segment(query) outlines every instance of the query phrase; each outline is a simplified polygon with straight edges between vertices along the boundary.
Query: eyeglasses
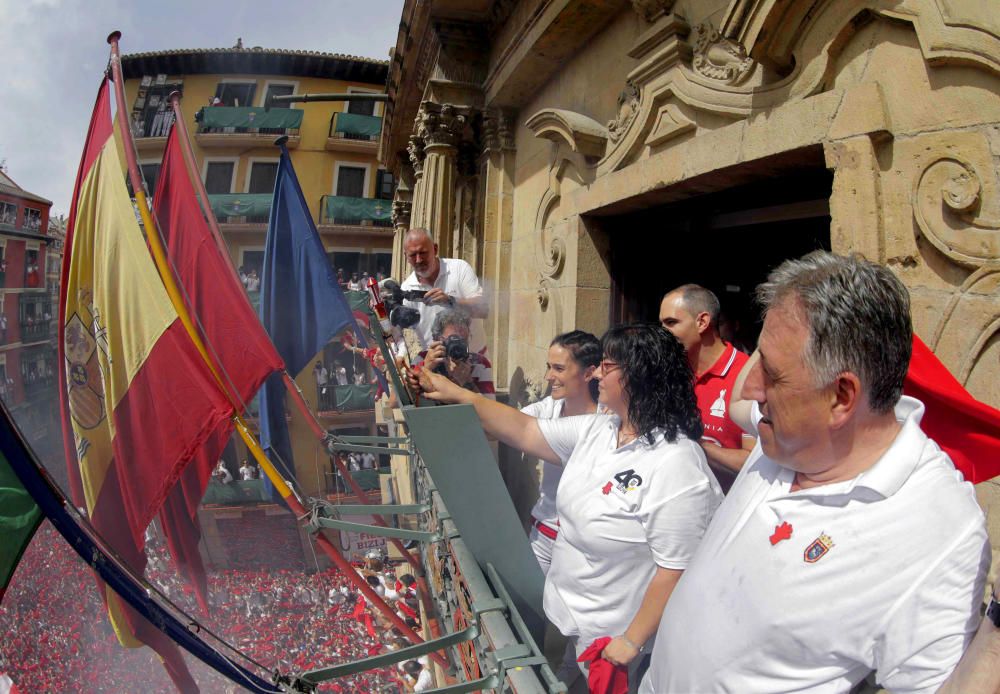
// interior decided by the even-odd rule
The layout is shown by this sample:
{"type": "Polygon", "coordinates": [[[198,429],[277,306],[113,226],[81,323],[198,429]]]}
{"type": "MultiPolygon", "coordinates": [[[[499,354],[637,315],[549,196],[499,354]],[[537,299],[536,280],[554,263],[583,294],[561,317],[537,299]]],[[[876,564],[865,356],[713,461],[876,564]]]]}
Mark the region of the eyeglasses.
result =
{"type": "Polygon", "coordinates": [[[598,369],[602,377],[608,375],[609,373],[621,368],[621,365],[615,362],[606,360],[602,360],[599,365],[598,369]]]}

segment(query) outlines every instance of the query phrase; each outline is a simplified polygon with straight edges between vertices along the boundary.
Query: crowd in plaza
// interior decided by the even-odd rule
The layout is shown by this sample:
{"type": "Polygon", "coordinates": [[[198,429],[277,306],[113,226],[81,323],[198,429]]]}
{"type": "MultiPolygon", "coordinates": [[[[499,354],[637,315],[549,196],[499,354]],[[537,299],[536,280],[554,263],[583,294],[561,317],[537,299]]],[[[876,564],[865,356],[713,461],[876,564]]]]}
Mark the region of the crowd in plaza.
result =
{"type": "MultiPolygon", "coordinates": [[[[360,594],[344,575],[333,569],[308,573],[284,569],[224,570],[209,575],[210,615],[202,615],[189,584],[178,577],[164,545],[154,538],[148,544],[146,578],[177,605],[233,647],[271,670],[294,674],[368,657],[400,647],[402,637],[360,594]]],[[[0,622],[4,635],[0,643],[0,667],[23,692],[173,692],[173,688],[150,648],[123,649],[118,642],[97,593],[92,572],[81,563],[47,522],[40,528],[0,606],[0,622]]],[[[319,692],[398,692],[413,688],[417,678],[407,678],[403,664],[335,679],[321,685],[319,692]]],[[[377,571],[364,570],[380,586],[379,590],[404,618],[412,619],[414,600],[412,588],[396,579],[390,568],[379,566],[377,571]]],[[[234,692],[231,683],[191,658],[186,658],[203,691],[234,692]]]]}

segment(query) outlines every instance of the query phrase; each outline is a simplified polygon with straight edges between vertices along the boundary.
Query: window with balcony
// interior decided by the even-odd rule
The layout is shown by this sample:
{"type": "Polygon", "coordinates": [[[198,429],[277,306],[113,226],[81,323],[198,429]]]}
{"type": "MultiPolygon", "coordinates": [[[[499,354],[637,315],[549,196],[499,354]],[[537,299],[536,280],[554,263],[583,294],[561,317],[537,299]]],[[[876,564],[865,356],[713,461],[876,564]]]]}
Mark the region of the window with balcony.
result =
{"type": "Polygon", "coordinates": [[[16,224],[17,214],[17,207],[15,204],[7,202],[0,202],[0,224],[7,225],[12,227],[16,224]]]}
{"type": "Polygon", "coordinates": [[[273,194],[278,165],[278,162],[255,162],[251,164],[250,178],[247,192],[253,194],[273,194]]]}
{"type": "Polygon", "coordinates": [[[213,100],[213,105],[232,107],[244,107],[252,105],[254,96],[256,91],[256,83],[223,82],[218,84],[216,92],[216,98],[218,101],[213,100]]]}
{"type": "Polygon", "coordinates": [[[24,286],[28,288],[37,288],[41,286],[41,274],[39,268],[39,250],[35,249],[27,249],[25,253],[24,282],[24,286]]]}
{"type": "Polygon", "coordinates": [[[235,162],[208,162],[206,167],[205,180],[205,186],[207,194],[227,194],[231,192],[232,186],[233,174],[235,166],[235,162]]]}
{"type": "Polygon", "coordinates": [[[165,137],[174,120],[173,112],[168,100],[170,92],[183,90],[183,81],[176,79],[168,81],[165,73],[155,76],[147,75],[142,77],[132,109],[131,122],[134,136],[138,138],[153,137],[165,137]]]}
{"type": "Polygon", "coordinates": [[[395,185],[395,180],[393,174],[389,171],[380,169],[377,174],[376,193],[377,198],[385,200],[392,200],[394,195],[395,185]]]}
{"type": "Polygon", "coordinates": [[[22,342],[31,342],[46,339],[49,333],[49,325],[51,321],[51,304],[47,297],[34,297],[22,294],[19,306],[19,318],[22,342]]]}
{"type": "Polygon", "coordinates": [[[141,164],[140,168],[143,179],[149,195],[151,198],[156,190],[161,165],[160,163],[152,163],[148,164],[141,164]]]}
{"type": "MultiPolygon", "coordinates": [[[[268,84],[265,96],[265,105],[269,104],[272,97],[279,96],[287,96],[294,93],[294,85],[288,84],[268,84]]],[[[278,107],[287,107],[287,104],[282,104],[278,107]]]]}
{"type": "Polygon", "coordinates": [[[336,195],[343,197],[353,197],[358,198],[365,197],[364,185],[366,172],[366,168],[346,166],[341,166],[338,170],[336,190],[336,195]]]}
{"type": "Polygon", "coordinates": [[[350,100],[348,104],[347,112],[352,114],[372,116],[375,114],[375,101],[371,100],[350,100]]]}
{"type": "Polygon", "coordinates": [[[25,208],[24,215],[23,229],[26,231],[35,232],[40,232],[41,228],[41,210],[30,208],[25,208]]]}

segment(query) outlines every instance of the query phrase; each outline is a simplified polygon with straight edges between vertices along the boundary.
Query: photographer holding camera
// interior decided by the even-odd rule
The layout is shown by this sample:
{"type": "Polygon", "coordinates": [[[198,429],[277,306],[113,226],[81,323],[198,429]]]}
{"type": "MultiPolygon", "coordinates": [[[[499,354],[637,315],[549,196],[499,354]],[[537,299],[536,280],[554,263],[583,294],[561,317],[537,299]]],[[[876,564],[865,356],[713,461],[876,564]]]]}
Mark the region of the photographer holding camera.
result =
{"type": "Polygon", "coordinates": [[[470,316],[462,309],[446,309],[437,314],[432,325],[431,334],[432,339],[426,351],[421,353],[423,360],[423,368],[432,370],[445,376],[454,383],[466,389],[483,395],[491,399],[495,399],[495,391],[493,382],[491,365],[484,354],[469,351],[470,316]]]}
{"type": "MultiPolygon", "coordinates": [[[[426,350],[434,338],[432,333],[435,317],[444,310],[457,308],[463,310],[470,319],[485,319],[488,315],[488,305],[484,296],[482,287],[472,267],[464,260],[438,257],[438,248],[426,229],[414,228],[408,231],[404,239],[403,252],[414,271],[401,283],[401,289],[409,295],[422,292],[422,299],[406,298],[404,305],[419,312],[420,320],[413,328],[419,339],[421,348],[426,350]]],[[[470,323],[471,340],[473,351],[479,351],[485,344],[485,335],[480,320],[470,323]]]]}

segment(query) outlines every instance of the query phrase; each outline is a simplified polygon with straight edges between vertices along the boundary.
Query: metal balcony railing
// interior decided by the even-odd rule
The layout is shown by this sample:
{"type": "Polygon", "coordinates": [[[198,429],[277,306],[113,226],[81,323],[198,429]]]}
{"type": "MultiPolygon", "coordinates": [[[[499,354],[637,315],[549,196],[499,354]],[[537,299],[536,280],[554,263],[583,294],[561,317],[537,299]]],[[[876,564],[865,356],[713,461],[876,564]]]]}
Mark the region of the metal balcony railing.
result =
{"type": "Polygon", "coordinates": [[[251,224],[260,223],[264,224],[268,223],[273,194],[260,194],[236,193],[234,194],[208,194],[209,202],[218,223],[240,223],[251,224]]]}
{"type": "Polygon", "coordinates": [[[29,319],[20,322],[21,334],[21,342],[32,342],[47,339],[50,333],[50,322],[52,321],[29,319]]]}
{"type": "Polygon", "coordinates": [[[335,112],[330,119],[329,137],[365,141],[377,141],[381,133],[382,121],[381,117],[339,112],[335,112]]]}
{"type": "Polygon", "coordinates": [[[198,123],[198,134],[238,134],[283,135],[298,136],[305,111],[298,109],[291,109],[255,107],[229,107],[219,106],[202,108],[196,114],[195,118],[198,123]]]}
{"type": "Polygon", "coordinates": [[[392,205],[391,201],[379,199],[329,195],[324,195],[321,200],[321,224],[335,224],[339,225],[392,227],[391,214],[392,205]]]}

